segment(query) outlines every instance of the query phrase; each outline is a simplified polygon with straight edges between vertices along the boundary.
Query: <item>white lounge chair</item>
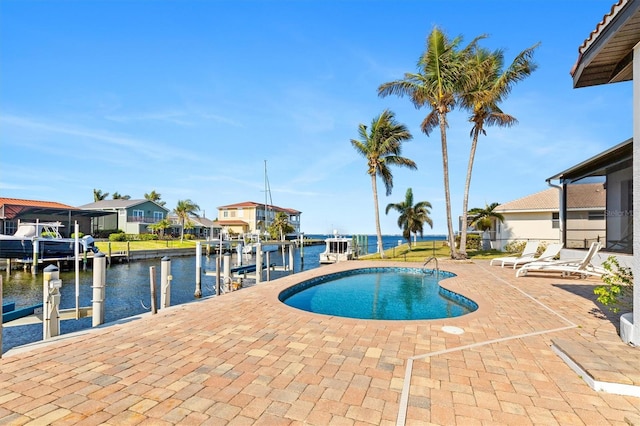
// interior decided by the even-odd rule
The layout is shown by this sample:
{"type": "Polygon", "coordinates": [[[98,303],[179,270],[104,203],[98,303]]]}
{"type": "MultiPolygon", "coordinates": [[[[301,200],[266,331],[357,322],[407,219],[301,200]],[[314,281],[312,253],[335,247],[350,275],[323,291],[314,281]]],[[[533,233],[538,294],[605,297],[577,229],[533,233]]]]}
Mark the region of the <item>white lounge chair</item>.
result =
{"type": "Polygon", "coordinates": [[[560,272],[563,277],[573,274],[577,274],[584,278],[587,276],[602,276],[606,271],[602,268],[591,265],[591,261],[602,245],[598,242],[593,242],[583,259],[569,259],[554,261],[537,261],[528,263],[523,266],[516,272],[516,276],[526,276],[528,272],[532,271],[537,272],[560,272]]]}
{"type": "Polygon", "coordinates": [[[490,265],[496,264],[500,263],[504,269],[505,264],[512,264],[517,261],[523,259],[530,259],[535,260],[535,256],[537,252],[539,245],[539,241],[531,241],[526,242],[524,249],[520,256],[511,256],[505,257],[495,258],[490,261],[490,265]]]}
{"type": "Polygon", "coordinates": [[[540,256],[532,258],[523,258],[510,262],[513,266],[513,269],[517,269],[520,266],[535,262],[544,262],[553,261],[558,256],[560,252],[563,247],[563,243],[550,243],[546,248],[540,256]]]}

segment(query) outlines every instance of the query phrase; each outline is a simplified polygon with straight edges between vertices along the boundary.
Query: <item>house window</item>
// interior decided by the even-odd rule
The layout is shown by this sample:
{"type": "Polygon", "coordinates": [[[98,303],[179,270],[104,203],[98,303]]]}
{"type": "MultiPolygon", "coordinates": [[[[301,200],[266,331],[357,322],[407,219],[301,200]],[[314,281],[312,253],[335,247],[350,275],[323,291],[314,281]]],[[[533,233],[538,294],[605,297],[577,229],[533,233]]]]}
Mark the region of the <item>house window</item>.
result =
{"type": "Polygon", "coordinates": [[[132,213],[134,218],[143,218],[144,216],[144,210],[133,210],[132,213]]]}
{"type": "Polygon", "coordinates": [[[559,229],[560,225],[560,221],[559,212],[556,212],[552,213],[552,228],[555,229],[559,229]]]}
{"type": "Polygon", "coordinates": [[[159,221],[163,220],[164,217],[163,212],[155,211],[153,213],[153,217],[155,222],[159,222],[159,221]]]}
{"type": "Polygon", "coordinates": [[[8,221],[4,222],[4,234],[7,235],[14,235],[17,230],[17,226],[16,221],[8,221]]]}
{"type": "Polygon", "coordinates": [[[242,208],[238,208],[237,211],[237,216],[240,217],[244,217],[244,213],[242,208]]]}
{"type": "Polygon", "coordinates": [[[223,217],[225,218],[229,217],[229,216],[228,212],[229,213],[226,209],[223,213],[223,217]]]}

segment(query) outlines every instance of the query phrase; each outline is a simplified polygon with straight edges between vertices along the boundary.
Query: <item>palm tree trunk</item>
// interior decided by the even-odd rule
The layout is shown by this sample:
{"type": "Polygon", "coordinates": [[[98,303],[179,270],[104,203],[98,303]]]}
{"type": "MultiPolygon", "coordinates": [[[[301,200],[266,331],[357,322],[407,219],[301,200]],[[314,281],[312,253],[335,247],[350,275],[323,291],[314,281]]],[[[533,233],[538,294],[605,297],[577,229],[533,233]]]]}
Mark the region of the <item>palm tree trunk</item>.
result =
{"type": "Polygon", "coordinates": [[[384,258],[384,254],[382,240],[382,236],[380,224],[378,200],[376,175],[372,173],[371,177],[372,181],[372,186],[374,202],[376,228],[378,253],[380,254],[381,258],[384,258]]]}
{"type": "Polygon", "coordinates": [[[451,211],[451,207],[449,183],[448,158],[446,134],[446,123],[444,114],[439,111],[439,119],[441,135],[441,140],[443,164],[444,186],[446,210],[447,218],[448,236],[452,259],[457,259],[458,257],[455,245],[455,239],[453,229],[451,211]]]}
{"type": "Polygon", "coordinates": [[[467,258],[466,250],[467,230],[468,204],[468,198],[470,190],[471,177],[477,145],[478,133],[475,133],[472,141],[469,159],[463,199],[462,222],[462,226],[460,242],[460,253],[461,257],[467,258]]]}

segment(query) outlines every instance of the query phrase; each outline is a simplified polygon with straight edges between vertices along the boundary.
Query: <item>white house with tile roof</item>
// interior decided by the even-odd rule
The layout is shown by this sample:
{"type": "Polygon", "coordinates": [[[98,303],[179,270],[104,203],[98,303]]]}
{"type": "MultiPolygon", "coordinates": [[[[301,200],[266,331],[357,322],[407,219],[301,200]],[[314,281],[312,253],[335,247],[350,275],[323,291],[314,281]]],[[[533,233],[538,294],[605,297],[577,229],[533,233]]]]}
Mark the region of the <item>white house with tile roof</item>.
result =
{"type": "MultiPolygon", "coordinates": [[[[560,197],[559,190],[555,188],[548,189],[500,205],[493,210],[503,215],[504,221],[495,223],[495,231],[492,235],[493,244],[496,249],[503,249],[509,242],[535,240],[546,243],[562,241],[562,233],[560,217],[560,197]]],[[[589,183],[572,186],[568,199],[567,216],[566,220],[568,237],[565,246],[569,248],[577,248],[588,247],[592,241],[605,240],[605,199],[606,195],[602,183],[589,183]]]]}

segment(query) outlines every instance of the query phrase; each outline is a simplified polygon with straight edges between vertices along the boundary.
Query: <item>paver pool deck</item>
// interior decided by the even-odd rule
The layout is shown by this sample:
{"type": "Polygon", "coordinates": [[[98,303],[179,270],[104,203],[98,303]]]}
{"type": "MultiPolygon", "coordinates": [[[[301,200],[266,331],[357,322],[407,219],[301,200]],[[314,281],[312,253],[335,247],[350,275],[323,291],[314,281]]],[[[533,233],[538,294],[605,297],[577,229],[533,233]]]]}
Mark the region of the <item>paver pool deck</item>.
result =
{"type": "Polygon", "coordinates": [[[0,360],[0,424],[59,425],[131,424],[258,425],[367,425],[499,425],[617,425],[640,424],[640,349],[623,344],[617,333],[618,316],[600,309],[594,301],[593,288],[601,282],[596,279],[561,278],[557,273],[516,278],[513,269],[490,266],[488,261],[459,262],[440,260],[440,268],[458,275],[440,283],[478,302],[479,310],[459,318],[427,321],[390,321],[358,320],[312,314],[289,307],[277,301],[279,292],[297,282],[325,273],[372,266],[420,267],[420,264],[354,261],[324,266],[221,296],[170,308],[40,344],[9,350],[0,360]],[[594,390],[589,383],[601,384],[622,394],[594,390]],[[584,374],[574,371],[572,365],[583,369],[584,374]]]}

